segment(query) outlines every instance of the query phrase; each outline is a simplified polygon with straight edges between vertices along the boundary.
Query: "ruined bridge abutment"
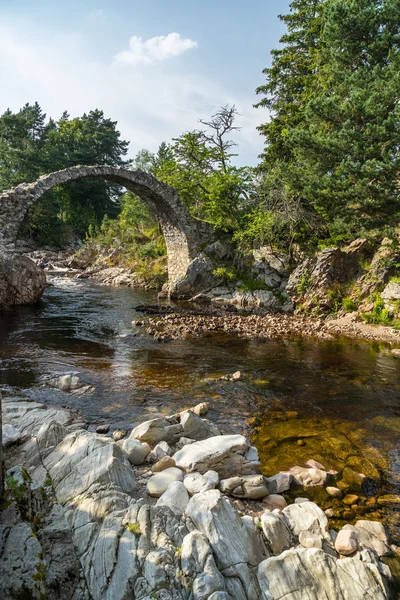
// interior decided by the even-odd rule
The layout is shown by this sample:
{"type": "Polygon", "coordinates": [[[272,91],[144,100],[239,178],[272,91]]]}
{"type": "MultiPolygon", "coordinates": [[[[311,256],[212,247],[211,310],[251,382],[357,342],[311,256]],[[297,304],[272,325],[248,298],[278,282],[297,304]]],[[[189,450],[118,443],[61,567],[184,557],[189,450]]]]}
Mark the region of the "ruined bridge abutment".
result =
{"type": "Polygon", "coordinates": [[[72,181],[85,178],[101,178],[120,185],[133,192],[143,200],[160,223],[166,242],[168,258],[168,274],[170,283],[184,276],[189,264],[213,237],[212,228],[204,222],[194,219],[180,200],[175,189],[159,181],[152,176],[139,170],[133,171],[121,168],[99,165],[101,166],[77,166],[42,176],[35,183],[21,184],[0,194],[0,249],[11,248],[17,238],[20,227],[28,209],[53,187],[72,181]]]}

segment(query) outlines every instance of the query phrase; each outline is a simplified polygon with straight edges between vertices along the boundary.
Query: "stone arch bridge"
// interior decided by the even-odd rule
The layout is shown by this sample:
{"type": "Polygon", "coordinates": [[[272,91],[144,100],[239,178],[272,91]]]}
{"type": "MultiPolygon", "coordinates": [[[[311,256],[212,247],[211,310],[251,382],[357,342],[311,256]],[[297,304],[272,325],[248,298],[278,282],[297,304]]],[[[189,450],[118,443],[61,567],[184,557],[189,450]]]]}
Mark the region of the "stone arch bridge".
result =
{"type": "Polygon", "coordinates": [[[42,176],[35,182],[27,184],[23,183],[0,194],[0,249],[11,249],[16,240],[20,226],[27,211],[46,192],[56,186],[75,180],[85,178],[101,178],[120,185],[137,194],[148,206],[160,223],[166,242],[168,258],[168,274],[170,283],[185,275],[188,265],[213,237],[212,228],[207,224],[192,217],[179,198],[175,189],[159,181],[152,176],[139,170],[134,171],[103,165],[97,166],[77,166],[42,176]]]}

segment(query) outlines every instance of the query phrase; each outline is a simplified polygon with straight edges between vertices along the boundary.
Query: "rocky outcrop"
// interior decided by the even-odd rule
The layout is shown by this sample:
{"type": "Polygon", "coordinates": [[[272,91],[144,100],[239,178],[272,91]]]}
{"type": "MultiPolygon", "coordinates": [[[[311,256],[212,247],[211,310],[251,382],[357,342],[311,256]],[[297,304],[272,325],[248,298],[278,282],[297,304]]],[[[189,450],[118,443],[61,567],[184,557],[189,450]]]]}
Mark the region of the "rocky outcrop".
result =
{"type": "Polygon", "coordinates": [[[2,307],[36,303],[42,295],[46,286],[46,277],[44,271],[31,260],[24,256],[20,256],[11,258],[4,255],[0,255],[0,308],[2,307]]]}
{"type": "Polygon", "coordinates": [[[291,274],[286,287],[286,291],[297,306],[301,304],[301,310],[323,312],[331,312],[338,295],[335,291],[335,287],[343,285],[351,281],[361,274],[360,262],[363,258],[372,256],[372,250],[370,244],[364,239],[358,239],[348,246],[342,249],[335,247],[325,249],[316,255],[307,257],[301,262],[291,274]]]}
{"type": "MultiPolygon", "coordinates": [[[[257,469],[257,454],[242,435],[215,436],[187,444],[173,455],[177,465],[153,474],[145,463],[137,467],[127,460],[124,445],[107,436],[75,428],[78,423],[74,413],[55,412],[51,421],[52,409],[23,397],[5,398],[5,425],[11,422],[30,439],[18,448],[26,466],[16,465],[6,473],[10,506],[0,514],[0,584],[3,600],[26,597],[39,600],[44,597],[60,600],[270,600],[337,600],[389,600],[390,570],[380,559],[392,553],[386,533],[380,522],[361,521],[345,526],[337,536],[330,530],[325,513],[314,503],[306,500],[271,511],[255,500],[256,514],[242,514],[224,492],[235,495],[238,488],[251,498],[268,492],[266,485],[268,480],[258,473],[235,477],[233,471],[257,469]],[[149,475],[147,488],[155,477],[163,479],[155,496],[159,497],[155,505],[145,486],[149,475]],[[211,462],[216,470],[203,472],[211,462]],[[214,489],[221,476],[220,489],[214,489]]],[[[158,431],[155,439],[170,435],[171,421],[166,417],[163,436],[160,427],[144,427],[145,431],[158,431]]],[[[274,489],[286,486],[291,477],[270,479],[274,489]]],[[[134,446],[147,443],[132,439],[134,446]]]]}

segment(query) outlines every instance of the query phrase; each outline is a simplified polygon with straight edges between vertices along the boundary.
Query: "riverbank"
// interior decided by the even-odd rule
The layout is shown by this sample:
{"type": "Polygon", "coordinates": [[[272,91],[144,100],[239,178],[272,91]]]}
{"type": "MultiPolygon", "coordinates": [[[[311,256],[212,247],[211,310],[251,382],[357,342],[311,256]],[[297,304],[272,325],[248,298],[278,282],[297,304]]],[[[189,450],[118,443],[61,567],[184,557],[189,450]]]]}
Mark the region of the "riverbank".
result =
{"type": "Polygon", "coordinates": [[[260,474],[257,451],[243,435],[220,435],[215,425],[203,417],[208,409],[207,402],[169,417],[157,418],[140,424],[118,441],[111,436],[87,431],[81,415],[66,408],[56,408],[36,402],[17,390],[3,397],[4,422],[14,436],[6,455],[8,495],[1,514],[3,587],[4,598],[14,598],[16,593],[31,593],[30,597],[116,599],[128,598],[170,600],[258,600],[262,597],[277,600],[283,596],[305,598],[310,588],[315,589],[316,597],[343,598],[347,600],[390,599],[390,566],[400,549],[391,543],[380,523],[363,519],[334,531],[329,524],[329,514],[307,499],[307,489],[322,485],[335,498],[339,493],[347,503],[350,489],[343,493],[338,486],[344,474],[326,471],[323,465],[313,462],[266,478],[260,474]],[[292,503],[287,493],[301,482],[305,496],[292,503]],[[297,573],[295,581],[290,575],[294,567],[297,573]]]}
{"type": "Polygon", "coordinates": [[[385,342],[391,345],[396,349],[400,347],[400,330],[385,326],[368,324],[358,321],[356,313],[352,313],[340,318],[332,319],[322,319],[303,315],[267,314],[236,314],[213,308],[205,309],[200,307],[196,310],[188,308],[176,307],[155,306],[150,309],[145,307],[144,312],[155,316],[148,316],[143,320],[136,320],[132,324],[137,335],[143,329],[146,335],[151,335],[158,341],[163,342],[190,337],[204,337],[209,335],[213,332],[222,332],[246,338],[270,339],[295,336],[316,338],[322,340],[332,340],[336,336],[343,336],[379,342],[385,342]]]}

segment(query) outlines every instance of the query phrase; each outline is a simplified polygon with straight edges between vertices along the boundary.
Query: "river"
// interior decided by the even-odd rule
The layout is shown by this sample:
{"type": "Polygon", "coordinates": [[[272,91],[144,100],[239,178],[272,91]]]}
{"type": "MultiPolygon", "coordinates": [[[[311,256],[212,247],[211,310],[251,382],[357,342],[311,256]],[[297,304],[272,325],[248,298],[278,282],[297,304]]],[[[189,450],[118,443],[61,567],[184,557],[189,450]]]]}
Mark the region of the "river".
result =
{"type": "MultiPolygon", "coordinates": [[[[246,340],[224,334],[198,339],[184,339],[161,344],[144,333],[135,334],[131,321],[144,317],[134,309],[138,304],[154,304],[158,300],[153,292],[103,286],[89,281],[53,276],[41,302],[36,307],[21,307],[3,312],[0,317],[0,384],[24,388],[33,397],[49,403],[80,407],[91,427],[106,422],[114,427],[127,427],[153,416],[172,413],[206,400],[212,405],[209,416],[225,432],[239,431],[251,435],[260,452],[263,473],[270,474],[313,458],[332,468],[339,469],[346,465],[363,472],[370,469],[379,471],[380,484],[366,494],[384,499],[370,511],[371,518],[381,518],[389,528],[395,542],[400,545],[400,507],[395,495],[400,493],[400,360],[392,356],[387,345],[353,340],[316,341],[310,338],[275,340],[246,340]],[[81,395],[67,394],[46,386],[42,379],[50,374],[76,371],[95,391],[81,395]],[[235,383],[220,378],[239,370],[242,378],[235,383]]],[[[332,499],[319,497],[319,503],[331,507],[332,499]]]]}

